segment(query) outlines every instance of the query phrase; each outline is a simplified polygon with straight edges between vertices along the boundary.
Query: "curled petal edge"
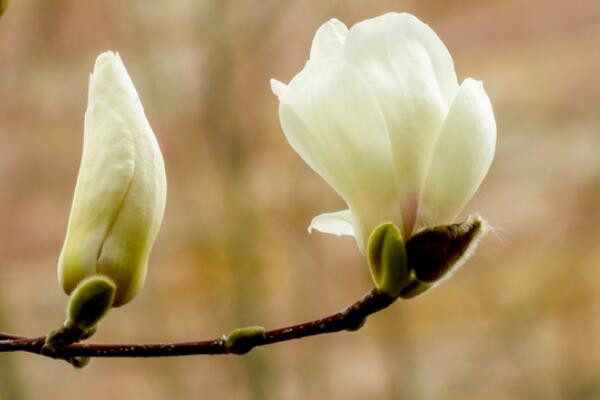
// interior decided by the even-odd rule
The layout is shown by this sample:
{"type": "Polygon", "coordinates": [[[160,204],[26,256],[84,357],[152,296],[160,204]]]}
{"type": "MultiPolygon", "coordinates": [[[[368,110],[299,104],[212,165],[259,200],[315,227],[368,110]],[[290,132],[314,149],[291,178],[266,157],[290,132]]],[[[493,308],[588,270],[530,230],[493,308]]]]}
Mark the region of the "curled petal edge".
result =
{"type": "Polygon", "coordinates": [[[355,236],[355,232],[353,222],[353,217],[350,210],[343,210],[341,211],[321,214],[313,218],[308,228],[308,232],[310,233],[314,230],[324,233],[337,235],[338,236],[355,236]]]}

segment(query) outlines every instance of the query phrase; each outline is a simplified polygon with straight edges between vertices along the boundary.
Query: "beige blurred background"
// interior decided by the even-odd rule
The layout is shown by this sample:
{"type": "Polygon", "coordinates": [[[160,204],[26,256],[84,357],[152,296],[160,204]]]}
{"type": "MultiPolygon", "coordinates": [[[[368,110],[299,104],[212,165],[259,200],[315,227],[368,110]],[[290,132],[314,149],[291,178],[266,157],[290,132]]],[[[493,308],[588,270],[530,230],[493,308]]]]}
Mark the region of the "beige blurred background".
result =
{"type": "Polygon", "coordinates": [[[352,239],[305,232],[313,215],[342,208],[342,201],[289,147],[279,127],[276,100],[269,90],[269,77],[287,81],[303,67],[315,29],[334,15],[349,24],[390,11],[410,11],[433,27],[453,54],[460,80],[470,76],[483,80],[494,105],[498,124],[497,156],[486,181],[464,213],[479,212],[498,229],[483,241],[480,250],[454,278],[434,291],[374,315],[360,332],[321,336],[257,349],[245,356],[201,356],[171,359],[97,359],[85,370],[76,370],[65,363],[23,353],[0,354],[0,399],[413,399],[600,399],[600,155],[600,3],[596,0],[397,1],[329,0],[132,1],[13,0],[0,23],[0,330],[33,336],[45,333],[62,322],[66,297],[57,283],[55,266],[63,238],[80,157],[88,77],[97,54],[108,49],[119,51],[133,78],[164,153],[169,181],[168,202],[164,224],[153,252],[146,288],[130,305],[110,312],[93,342],[171,341],[212,338],[241,325],[258,324],[271,328],[331,314],[357,299],[370,288],[370,274],[352,239]]]}

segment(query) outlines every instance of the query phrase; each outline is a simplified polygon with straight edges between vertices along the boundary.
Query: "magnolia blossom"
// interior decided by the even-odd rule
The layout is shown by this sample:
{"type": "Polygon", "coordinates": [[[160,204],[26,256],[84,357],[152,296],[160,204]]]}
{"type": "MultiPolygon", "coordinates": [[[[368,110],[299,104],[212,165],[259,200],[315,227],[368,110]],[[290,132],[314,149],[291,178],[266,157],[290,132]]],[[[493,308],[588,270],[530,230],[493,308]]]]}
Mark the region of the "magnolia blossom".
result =
{"type": "Polygon", "coordinates": [[[375,227],[383,222],[392,222],[400,227],[406,240],[414,233],[426,227],[451,224],[474,194],[488,171],[495,152],[496,128],[492,107],[481,82],[468,78],[459,85],[451,56],[442,42],[429,26],[409,14],[391,13],[360,22],[348,29],[340,20],[333,19],[322,25],[315,34],[306,66],[287,85],[273,79],[270,86],[280,101],[279,112],[281,124],[288,141],[305,162],[325,180],[344,200],[349,209],[320,215],[314,218],[309,228],[336,235],[354,235],[361,250],[365,251],[366,241],[375,227]]]}
{"type": "Polygon", "coordinates": [[[83,153],[65,240],[61,253],[58,268],[59,280],[65,291],[70,294],[79,283],[87,277],[100,274],[112,279],[116,285],[115,306],[122,305],[132,299],[143,285],[150,251],[162,221],[166,198],[166,179],[163,159],[159,146],[146,117],[136,90],[118,54],[107,52],[98,57],[89,83],[88,106],[85,116],[83,153]]]}

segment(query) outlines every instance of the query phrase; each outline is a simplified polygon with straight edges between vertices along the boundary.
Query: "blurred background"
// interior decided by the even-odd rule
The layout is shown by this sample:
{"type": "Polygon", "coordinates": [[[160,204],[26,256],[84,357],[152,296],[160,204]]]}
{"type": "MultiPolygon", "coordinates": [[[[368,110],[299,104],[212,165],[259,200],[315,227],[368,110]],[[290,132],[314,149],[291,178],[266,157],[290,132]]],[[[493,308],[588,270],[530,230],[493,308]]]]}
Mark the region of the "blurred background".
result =
{"type": "Polygon", "coordinates": [[[56,280],[56,264],[64,235],[80,157],[88,77],[97,54],[108,49],[119,51],[135,83],[164,154],[170,184],[164,225],[154,248],[145,289],[131,304],[109,313],[93,342],[143,342],[214,338],[238,326],[258,324],[273,328],[331,314],[357,299],[372,286],[368,270],[352,239],[305,232],[313,215],[343,208],[342,200],[290,149],[279,127],[276,98],[270,92],[269,77],[288,82],[305,64],[313,35],[319,25],[334,16],[349,24],[390,11],[409,11],[433,27],[452,53],[460,80],[470,76],[483,80],[493,102],[498,124],[497,156],[487,179],[463,214],[478,212],[498,228],[486,237],[477,253],[449,282],[417,299],[399,302],[371,318],[360,332],[320,336],[258,349],[245,356],[201,356],[171,359],[96,359],[83,371],[64,363],[24,353],[0,354],[0,399],[9,399],[379,399],[600,399],[600,390],[600,236],[600,3],[596,0],[395,1],[329,0],[131,1],[13,0],[0,23],[0,330],[37,337],[62,323],[66,298],[56,280]]]}

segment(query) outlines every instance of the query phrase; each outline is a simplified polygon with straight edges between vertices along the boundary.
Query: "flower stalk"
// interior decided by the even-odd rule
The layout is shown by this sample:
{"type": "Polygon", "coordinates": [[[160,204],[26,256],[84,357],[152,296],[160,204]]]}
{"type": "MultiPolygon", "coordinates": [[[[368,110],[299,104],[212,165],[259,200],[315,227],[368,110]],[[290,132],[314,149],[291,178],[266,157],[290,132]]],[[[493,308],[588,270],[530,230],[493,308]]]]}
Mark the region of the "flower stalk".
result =
{"type": "MultiPolygon", "coordinates": [[[[138,344],[73,344],[60,349],[52,353],[44,353],[43,348],[47,337],[28,338],[4,333],[0,333],[0,338],[7,338],[4,340],[0,339],[0,352],[11,352],[22,351],[69,361],[74,358],[81,357],[121,358],[126,357],[164,357],[198,355],[215,355],[238,354],[235,350],[227,346],[227,335],[211,340],[170,343],[138,344]]],[[[252,335],[252,347],[245,347],[246,352],[255,347],[264,346],[311,336],[344,331],[356,331],[369,316],[390,306],[397,298],[380,292],[376,289],[371,289],[363,298],[342,310],[326,317],[298,324],[262,332],[257,330],[258,334],[252,335]]]]}

